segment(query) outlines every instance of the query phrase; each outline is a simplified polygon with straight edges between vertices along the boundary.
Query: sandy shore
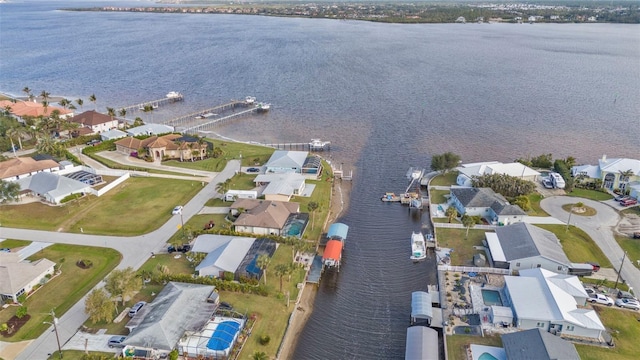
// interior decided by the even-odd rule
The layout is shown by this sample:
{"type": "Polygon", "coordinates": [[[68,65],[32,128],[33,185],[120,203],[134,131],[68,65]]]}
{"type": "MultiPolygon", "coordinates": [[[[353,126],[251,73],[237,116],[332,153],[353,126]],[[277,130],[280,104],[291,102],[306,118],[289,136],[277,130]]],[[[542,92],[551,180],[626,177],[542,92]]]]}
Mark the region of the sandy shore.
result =
{"type": "MultiPolygon", "coordinates": [[[[280,352],[276,359],[283,360],[293,359],[293,354],[300,335],[313,311],[314,302],[318,289],[318,285],[314,284],[306,284],[302,291],[300,299],[293,312],[293,318],[284,336],[280,352]]],[[[334,180],[331,199],[331,207],[328,219],[327,224],[334,222],[348,206],[349,195],[351,188],[351,181],[334,180]]]]}

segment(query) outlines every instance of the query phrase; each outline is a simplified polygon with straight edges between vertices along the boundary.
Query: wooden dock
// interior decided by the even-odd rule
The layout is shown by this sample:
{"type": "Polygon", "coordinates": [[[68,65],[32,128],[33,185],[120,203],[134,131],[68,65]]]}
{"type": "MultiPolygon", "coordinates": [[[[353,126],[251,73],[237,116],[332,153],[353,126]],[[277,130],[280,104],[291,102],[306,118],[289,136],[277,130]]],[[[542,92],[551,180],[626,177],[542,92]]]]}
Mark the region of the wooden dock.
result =
{"type": "Polygon", "coordinates": [[[312,139],[312,141],[307,143],[281,143],[261,144],[268,147],[275,148],[279,150],[294,150],[305,151],[303,150],[312,151],[323,151],[325,150],[330,151],[331,142],[327,141],[321,141],[317,139],[312,139]]]}
{"type": "Polygon", "coordinates": [[[246,115],[252,112],[257,112],[258,108],[254,105],[250,105],[249,109],[245,110],[223,117],[207,121],[203,123],[184,128],[180,130],[182,133],[189,134],[196,134],[200,131],[206,130],[222,124],[228,121],[244,115],[246,115]]]}
{"type": "Polygon", "coordinates": [[[194,120],[198,120],[198,117],[204,116],[207,114],[213,114],[217,117],[217,113],[229,110],[234,109],[239,106],[246,106],[245,101],[231,100],[230,102],[210,108],[202,110],[197,111],[189,114],[180,116],[169,120],[164,122],[165,125],[178,126],[187,124],[194,121],[194,120]]]}
{"type": "Polygon", "coordinates": [[[177,94],[176,96],[170,97],[166,97],[161,99],[149,101],[133,105],[122,107],[115,108],[117,111],[124,110],[128,113],[139,111],[143,111],[144,107],[150,106],[154,109],[159,107],[159,106],[168,104],[184,100],[184,96],[181,94],[177,94]]]}

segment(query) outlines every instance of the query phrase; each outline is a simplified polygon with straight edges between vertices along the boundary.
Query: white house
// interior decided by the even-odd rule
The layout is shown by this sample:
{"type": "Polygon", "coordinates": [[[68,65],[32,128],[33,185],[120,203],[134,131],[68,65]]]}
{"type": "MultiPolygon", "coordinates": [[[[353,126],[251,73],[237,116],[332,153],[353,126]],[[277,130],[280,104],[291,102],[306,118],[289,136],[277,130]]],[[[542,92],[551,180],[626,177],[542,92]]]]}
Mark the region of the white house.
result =
{"type": "Polygon", "coordinates": [[[128,129],[125,131],[129,136],[152,135],[156,135],[170,133],[174,132],[174,127],[166,125],[161,124],[157,124],[151,123],[153,124],[147,124],[140,126],[128,129]]]}
{"type": "Polygon", "coordinates": [[[583,286],[576,276],[556,274],[544,269],[537,268],[520,271],[520,276],[505,276],[505,285],[504,292],[514,311],[514,325],[520,329],[533,329],[538,328],[562,337],[589,338],[600,342],[605,328],[594,309],[577,307],[585,305],[588,296],[583,286]]]}
{"type": "Polygon", "coordinates": [[[87,193],[91,191],[91,185],[55,173],[45,172],[40,172],[28,177],[23,178],[16,181],[20,186],[21,190],[28,190],[36,196],[40,197],[45,201],[54,204],[59,204],[66,196],[73,194],[87,193]]]}
{"type": "Polygon", "coordinates": [[[36,160],[30,157],[17,157],[1,162],[0,163],[0,179],[7,180],[16,180],[27,177],[40,172],[50,172],[60,170],[60,164],[53,160],[48,159],[42,160],[36,160]]]}
{"type": "Polygon", "coordinates": [[[476,176],[500,174],[516,177],[526,180],[536,182],[540,174],[539,172],[518,162],[508,163],[507,164],[495,161],[486,162],[463,164],[456,169],[459,173],[456,181],[457,185],[461,186],[472,187],[472,178],[476,176]]]}
{"type": "Polygon", "coordinates": [[[470,216],[480,216],[488,222],[497,225],[506,225],[514,223],[521,222],[526,214],[518,205],[512,205],[501,195],[488,188],[451,187],[450,195],[450,204],[456,208],[459,214],[463,215],[466,214],[470,216]]]}
{"type": "Polygon", "coordinates": [[[502,227],[496,228],[495,233],[487,232],[485,235],[494,266],[500,268],[509,268],[511,272],[534,268],[542,268],[560,274],[567,274],[572,264],[565,254],[558,238],[551,232],[530,224],[522,222],[502,227]]]}
{"type": "MultiPolygon", "coordinates": [[[[607,159],[606,155],[602,155],[604,156],[598,161],[598,165],[581,165],[572,167],[571,174],[580,181],[598,179],[602,181],[602,187],[609,190],[619,189],[622,190],[630,190],[629,188],[635,185],[640,185],[640,160],[625,158],[617,158],[607,159]]],[[[636,190],[634,198],[638,198],[638,193],[636,190]]]]}
{"type": "Polygon", "coordinates": [[[94,110],[89,110],[73,117],[68,121],[76,123],[83,127],[90,129],[92,133],[99,133],[118,128],[118,120],[115,118],[105,114],[99,113],[94,110]]]}
{"type": "Polygon", "coordinates": [[[104,141],[117,139],[122,138],[127,136],[128,135],[124,132],[120,130],[116,129],[112,129],[101,133],[100,135],[102,140],[104,141]]]}
{"type": "Polygon", "coordinates": [[[265,165],[266,173],[301,173],[307,157],[308,152],[304,151],[292,151],[276,150],[272,155],[265,165]]]}
{"type": "Polygon", "coordinates": [[[36,285],[45,283],[47,275],[53,275],[54,271],[55,263],[45,258],[32,262],[19,262],[19,253],[10,253],[0,252],[0,300],[10,300],[17,302],[18,297],[24,294],[29,294],[36,285]]]}
{"type": "Polygon", "coordinates": [[[266,185],[262,192],[262,194],[266,200],[281,201],[289,201],[292,196],[301,195],[305,188],[305,177],[298,173],[269,173],[256,176],[254,182],[258,185],[266,185]]]}

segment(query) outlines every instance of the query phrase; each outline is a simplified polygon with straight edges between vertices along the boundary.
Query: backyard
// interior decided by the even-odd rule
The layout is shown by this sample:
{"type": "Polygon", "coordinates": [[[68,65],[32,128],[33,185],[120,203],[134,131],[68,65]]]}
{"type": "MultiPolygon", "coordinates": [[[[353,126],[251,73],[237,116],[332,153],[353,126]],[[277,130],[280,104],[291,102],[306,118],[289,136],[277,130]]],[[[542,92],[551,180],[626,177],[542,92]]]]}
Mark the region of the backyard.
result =
{"type": "Polygon", "coordinates": [[[451,253],[451,265],[456,265],[473,266],[473,256],[477,253],[485,253],[479,250],[475,250],[473,246],[483,246],[482,242],[485,238],[485,234],[486,230],[470,229],[467,238],[465,238],[466,233],[466,229],[452,228],[441,228],[439,227],[435,229],[435,235],[439,247],[450,248],[455,250],[451,253]]]}
{"type": "Polygon", "coordinates": [[[471,344],[484,345],[489,346],[502,347],[502,343],[501,339],[498,335],[479,337],[481,336],[459,335],[448,335],[446,339],[446,343],[449,359],[467,359],[467,353],[466,348],[471,344]]]}
{"type": "Polygon", "coordinates": [[[247,144],[246,143],[226,142],[213,139],[207,139],[208,142],[212,142],[215,149],[220,149],[223,153],[216,158],[210,158],[193,162],[187,161],[181,162],[176,160],[172,160],[163,162],[164,165],[207,171],[218,172],[224,169],[228,160],[235,159],[242,159],[242,166],[254,166],[264,164],[272,155],[275,149],[267,147],[247,144]]]}
{"type": "Polygon", "coordinates": [[[640,328],[639,324],[640,318],[637,312],[608,308],[600,306],[594,307],[601,320],[614,339],[615,344],[615,348],[603,348],[585,345],[576,345],[576,348],[582,360],[608,360],[637,359],[640,348],[640,342],[637,341],[640,337],[640,328]]]}
{"type": "MultiPolygon", "coordinates": [[[[50,326],[43,321],[51,321],[49,313],[53,308],[57,317],[61,316],[83,296],[100,281],[119,263],[121,256],[116,250],[102,248],[59,244],[55,244],[40,251],[27,259],[33,261],[43,258],[46,258],[56,263],[62,273],[53,278],[41,287],[26,300],[25,305],[31,318],[25,325],[10,338],[3,338],[3,341],[19,341],[36,338],[50,326]],[[89,260],[92,264],[91,268],[83,269],[75,264],[80,260],[89,260]]],[[[17,306],[10,306],[0,312],[0,323],[4,323],[16,314],[17,306]]],[[[4,246],[8,246],[5,240],[4,246]]]]}

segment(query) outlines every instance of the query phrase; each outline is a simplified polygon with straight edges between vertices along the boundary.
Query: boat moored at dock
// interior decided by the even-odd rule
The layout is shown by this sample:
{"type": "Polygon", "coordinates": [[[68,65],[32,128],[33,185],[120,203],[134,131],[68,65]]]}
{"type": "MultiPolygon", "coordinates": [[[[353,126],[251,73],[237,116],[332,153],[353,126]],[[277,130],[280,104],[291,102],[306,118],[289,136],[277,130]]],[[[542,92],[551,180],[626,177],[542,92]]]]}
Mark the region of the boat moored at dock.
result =
{"type": "Polygon", "coordinates": [[[329,228],[327,235],[327,241],[322,258],[322,262],[323,270],[329,268],[335,268],[339,271],[342,258],[342,254],[348,231],[348,226],[342,223],[334,223],[329,228]]]}
{"type": "Polygon", "coordinates": [[[174,91],[172,91],[168,93],[167,92],[166,97],[169,99],[178,100],[183,98],[183,96],[181,93],[174,91]]]}
{"type": "Polygon", "coordinates": [[[259,102],[256,106],[258,112],[268,112],[270,109],[271,104],[267,103],[259,102]]]}
{"type": "Polygon", "coordinates": [[[392,192],[386,192],[381,198],[382,201],[385,202],[399,202],[401,201],[401,197],[398,195],[392,192]]]}
{"type": "Polygon", "coordinates": [[[420,232],[413,232],[411,238],[411,247],[412,251],[410,259],[414,261],[418,261],[426,258],[426,244],[424,235],[420,232]]]}

